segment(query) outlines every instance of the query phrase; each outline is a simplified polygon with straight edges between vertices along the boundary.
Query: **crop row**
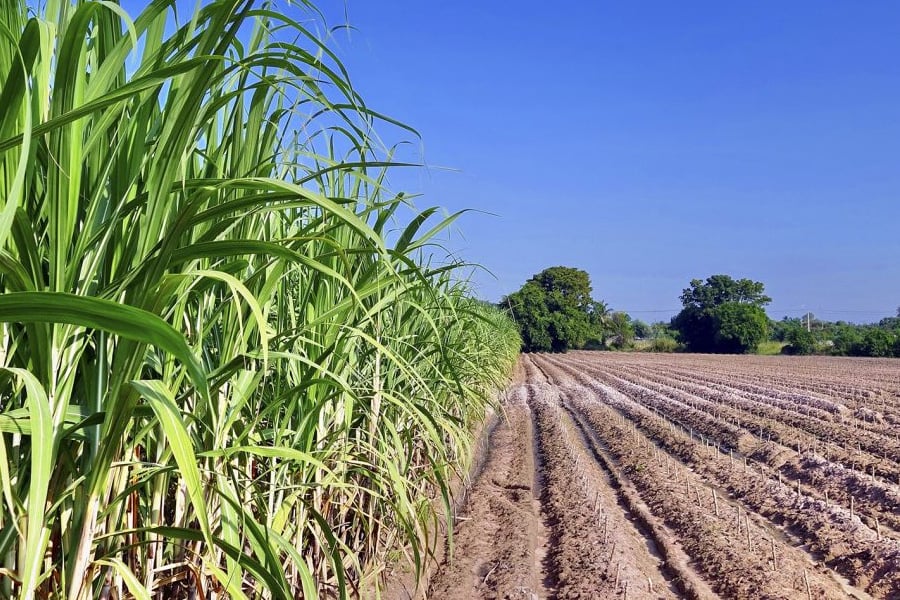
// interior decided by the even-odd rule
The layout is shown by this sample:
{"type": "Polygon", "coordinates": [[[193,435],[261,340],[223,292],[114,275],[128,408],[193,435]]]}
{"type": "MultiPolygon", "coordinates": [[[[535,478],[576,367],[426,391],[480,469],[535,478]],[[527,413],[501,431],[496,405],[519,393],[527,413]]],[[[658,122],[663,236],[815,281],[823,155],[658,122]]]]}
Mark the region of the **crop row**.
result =
{"type": "MultiPolygon", "coordinates": [[[[810,495],[810,486],[805,484],[797,488],[794,481],[781,481],[776,471],[751,459],[749,468],[734,456],[712,451],[693,436],[687,435],[640,402],[601,383],[591,385],[592,398],[581,397],[572,401],[584,413],[600,415],[591,423],[595,428],[608,427],[617,420],[611,418],[610,411],[631,423],[633,429],[630,436],[637,436],[648,448],[655,443],[666,453],[664,480],[672,477],[671,459],[710,480],[733,496],[748,510],[754,511],[774,524],[785,524],[802,538],[812,551],[822,556],[827,564],[878,598],[898,593],[899,582],[897,572],[900,549],[897,541],[883,534],[885,528],[878,525],[877,517],[873,517],[874,527],[869,527],[860,520],[860,509],[881,514],[874,510],[878,502],[862,503],[863,507],[838,506],[839,499],[810,495]]],[[[577,380],[580,369],[564,370],[558,362],[547,367],[557,372],[556,380],[563,384],[577,380]]],[[[603,438],[609,445],[614,438],[628,438],[627,427],[618,431],[609,431],[603,438]]],[[[660,459],[659,470],[664,462],[660,459]]]]}
{"type": "Polygon", "coordinates": [[[884,410],[873,410],[873,403],[864,404],[859,402],[849,403],[821,394],[800,393],[795,389],[781,389],[760,384],[743,382],[734,377],[721,377],[704,373],[704,378],[698,382],[697,373],[631,367],[625,367],[629,371],[663,380],[677,387],[695,388],[701,386],[706,389],[731,395],[736,395],[765,404],[803,414],[808,417],[814,416],[820,419],[884,434],[891,432],[891,420],[896,420],[895,415],[885,414],[884,410]]]}
{"type": "MultiPolygon", "coordinates": [[[[808,489],[807,493],[826,501],[830,499],[856,508],[857,513],[867,516],[896,531],[900,531],[900,491],[897,486],[873,478],[863,473],[828,460],[812,452],[798,452],[771,439],[763,440],[753,438],[747,431],[738,438],[736,457],[740,460],[744,458],[760,463],[765,469],[770,469],[774,477],[798,481],[808,489]]],[[[658,404],[646,403],[647,397],[640,394],[628,394],[635,388],[617,387],[615,379],[602,379],[602,372],[586,376],[580,371],[581,382],[609,402],[615,402],[622,411],[634,406],[652,410],[655,415],[667,420],[670,426],[675,422],[658,404]]],[[[734,440],[729,430],[717,431],[711,427],[700,427],[708,424],[708,419],[701,422],[688,418],[687,422],[677,421],[680,426],[691,439],[696,431],[704,435],[698,437],[708,447],[723,448],[726,453],[736,446],[728,446],[734,440]]],[[[564,362],[556,364],[563,369],[572,369],[564,362]]]]}
{"type": "MultiPolygon", "coordinates": [[[[853,411],[858,408],[882,410],[900,419],[900,382],[896,376],[896,365],[890,360],[835,359],[826,357],[801,358],[705,356],[701,355],[679,356],[676,361],[669,355],[645,355],[639,356],[623,354],[603,359],[607,364],[619,367],[631,365],[692,378],[703,372],[705,379],[731,384],[757,385],[766,390],[779,390],[794,394],[803,393],[841,402],[853,411]]],[[[591,359],[589,353],[573,353],[573,358],[591,359]]]]}
{"type": "MultiPolygon", "coordinates": [[[[693,473],[706,478],[730,494],[747,510],[755,512],[770,522],[770,528],[782,523],[802,538],[812,552],[823,557],[828,565],[876,597],[887,597],[900,591],[900,576],[896,570],[900,563],[900,544],[868,527],[849,509],[799,493],[788,483],[775,480],[773,471],[752,460],[749,467],[733,461],[733,457],[712,452],[698,441],[687,436],[660,417],[626,396],[613,392],[600,397],[575,394],[570,402],[584,414],[596,416],[590,422],[611,448],[621,439],[639,439],[639,447],[657,447],[666,454],[666,460],[648,461],[648,465],[665,472],[659,476],[664,481],[693,473]],[[630,434],[627,426],[617,425],[615,414],[632,425],[630,434]]],[[[555,378],[561,385],[572,381],[572,374],[560,373],[555,378]]]]}
{"type": "Polygon", "coordinates": [[[560,597],[588,597],[598,592],[609,598],[621,592],[627,594],[630,585],[633,596],[636,587],[660,590],[665,588],[665,582],[632,567],[631,552],[622,531],[621,514],[601,510],[600,490],[609,491],[608,482],[596,481],[598,474],[588,468],[589,459],[581,442],[561,417],[556,390],[547,386],[532,395],[529,403],[533,412],[536,435],[536,448],[542,464],[541,503],[554,539],[548,555],[556,591],[560,597]]]}
{"type": "MultiPolygon", "coordinates": [[[[854,429],[782,409],[765,406],[737,395],[708,390],[708,394],[703,396],[703,383],[693,384],[694,393],[686,390],[687,382],[679,388],[656,380],[658,376],[632,374],[591,365],[579,364],[585,372],[626,393],[637,396],[650,405],[682,423],[686,423],[727,446],[746,453],[753,447],[752,436],[767,442],[773,442],[796,449],[798,453],[812,451],[851,470],[887,480],[892,483],[900,481],[900,465],[896,459],[900,452],[900,443],[895,438],[854,429]]],[[[697,373],[697,380],[701,381],[707,376],[697,373]]]]}
{"type": "Polygon", "coordinates": [[[593,401],[587,389],[567,388],[564,405],[589,434],[600,444],[639,493],[642,500],[676,537],[696,568],[717,594],[735,598],[795,598],[808,584],[814,597],[840,597],[828,591],[827,574],[814,571],[806,556],[794,549],[776,531],[750,512],[733,503],[720,488],[710,485],[664,448],[659,447],[606,405],[593,401]]]}

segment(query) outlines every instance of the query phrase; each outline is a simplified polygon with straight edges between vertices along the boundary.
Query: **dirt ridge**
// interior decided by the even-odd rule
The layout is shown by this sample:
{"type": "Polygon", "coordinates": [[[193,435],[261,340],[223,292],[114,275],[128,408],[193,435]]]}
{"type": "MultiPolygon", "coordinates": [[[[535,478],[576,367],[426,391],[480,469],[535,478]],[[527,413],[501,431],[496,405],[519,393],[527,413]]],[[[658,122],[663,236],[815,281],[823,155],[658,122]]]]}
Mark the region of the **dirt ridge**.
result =
{"type": "MultiPolygon", "coordinates": [[[[523,380],[506,395],[504,416],[490,435],[482,472],[472,483],[455,523],[454,546],[436,569],[427,597],[454,600],[474,598],[553,599],[821,599],[857,598],[864,600],[900,598],[900,554],[895,487],[887,477],[897,477],[889,458],[868,459],[874,438],[900,419],[900,384],[893,384],[883,364],[871,362],[871,380],[851,380],[845,385],[833,377],[818,385],[809,363],[727,359],[687,356],[664,357],[598,353],[575,353],[563,356],[523,355],[518,368],[523,380]],[[845,418],[861,424],[846,431],[866,438],[855,451],[833,435],[845,418]],[[800,442],[796,448],[749,429],[748,425],[800,442]],[[798,375],[798,392],[789,386],[790,378],[776,372],[778,364],[798,375]],[[827,447],[838,460],[832,463],[809,449],[827,447]],[[773,389],[766,389],[764,369],[772,370],[773,389]],[[854,469],[861,456],[872,473],[854,469]],[[732,384],[727,373],[744,368],[732,384]],[[869,409],[867,400],[879,402],[879,410],[869,409]],[[838,390],[834,396],[827,394],[830,384],[838,390]]],[[[841,374],[853,372],[837,363],[841,374]]]]}

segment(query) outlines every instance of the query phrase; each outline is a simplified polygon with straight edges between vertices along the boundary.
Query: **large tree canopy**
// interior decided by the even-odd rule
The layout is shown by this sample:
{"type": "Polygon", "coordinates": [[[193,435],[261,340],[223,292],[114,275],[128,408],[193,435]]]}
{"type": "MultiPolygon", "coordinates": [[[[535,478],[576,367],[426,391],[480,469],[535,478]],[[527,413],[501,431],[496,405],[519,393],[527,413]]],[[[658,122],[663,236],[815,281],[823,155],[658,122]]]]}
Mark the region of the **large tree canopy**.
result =
{"type": "Polygon", "coordinates": [[[747,279],[735,280],[727,275],[714,275],[707,278],[705,282],[698,279],[692,280],[681,296],[683,309],[672,321],[672,326],[690,352],[745,353],[754,351],[759,343],[767,337],[768,318],[762,308],[772,300],[764,294],[764,284],[747,279]]]}
{"type": "Polygon", "coordinates": [[[546,269],[530,278],[520,290],[501,300],[501,306],[511,310],[520,330],[524,350],[528,352],[539,352],[543,351],[564,352],[570,349],[582,348],[590,340],[601,335],[601,329],[607,309],[604,303],[596,301],[591,297],[592,289],[589,276],[585,271],[569,267],[557,266],[546,269]]]}
{"type": "Polygon", "coordinates": [[[712,275],[704,282],[698,279],[693,279],[690,283],[690,287],[684,289],[680,298],[685,308],[693,307],[705,310],[727,303],[737,303],[754,305],[761,307],[771,302],[771,298],[764,294],[764,284],[746,278],[737,280],[727,275],[712,275]]]}

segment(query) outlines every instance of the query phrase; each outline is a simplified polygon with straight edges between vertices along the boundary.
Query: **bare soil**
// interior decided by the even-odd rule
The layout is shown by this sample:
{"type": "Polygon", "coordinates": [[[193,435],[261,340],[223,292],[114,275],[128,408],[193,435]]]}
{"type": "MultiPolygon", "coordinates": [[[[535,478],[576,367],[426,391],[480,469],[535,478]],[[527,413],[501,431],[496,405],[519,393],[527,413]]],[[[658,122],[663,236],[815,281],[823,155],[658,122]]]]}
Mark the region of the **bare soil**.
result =
{"type": "Polygon", "coordinates": [[[597,598],[667,599],[685,597],[706,597],[685,590],[708,589],[685,564],[679,571],[666,563],[665,554],[644,516],[615,489],[610,472],[597,461],[594,451],[562,406],[557,388],[544,380],[538,370],[529,368],[530,384],[516,387],[508,396],[504,421],[494,429],[483,470],[470,489],[453,534],[452,550],[433,576],[427,597],[452,599],[493,598],[525,599],[550,598],[597,598]]]}
{"type": "Polygon", "coordinates": [[[818,378],[813,363],[752,359],[719,363],[708,357],[655,357],[577,353],[562,357],[524,356],[519,366],[519,382],[507,393],[502,420],[490,437],[483,469],[470,487],[442,561],[429,582],[427,597],[438,599],[507,598],[511,599],[582,598],[884,599],[900,597],[899,487],[894,483],[892,424],[900,421],[900,390],[886,366],[877,362],[852,365],[827,360],[831,376],[818,378]],[[883,441],[885,451],[876,456],[877,442],[883,441]],[[862,365],[872,369],[867,380],[862,365]]]}
{"type": "Polygon", "coordinates": [[[530,410],[526,402],[526,386],[520,386],[509,394],[505,409],[505,417],[492,433],[487,457],[481,473],[470,490],[462,512],[457,521],[449,554],[432,579],[428,597],[462,600],[472,598],[502,598],[530,600],[540,596],[543,588],[534,550],[540,545],[538,508],[535,498],[535,472],[532,448],[532,430],[530,410]]]}

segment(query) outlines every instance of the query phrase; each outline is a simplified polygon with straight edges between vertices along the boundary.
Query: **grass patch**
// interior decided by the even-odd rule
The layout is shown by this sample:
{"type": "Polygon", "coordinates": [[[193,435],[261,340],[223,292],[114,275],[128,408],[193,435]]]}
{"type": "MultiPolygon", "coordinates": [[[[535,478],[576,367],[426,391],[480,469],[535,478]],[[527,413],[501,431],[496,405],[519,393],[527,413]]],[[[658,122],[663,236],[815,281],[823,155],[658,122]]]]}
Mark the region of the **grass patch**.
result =
{"type": "Polygon", "coordinates": [[[761,355],[780,355],[782,350],[787,344],[785,342],[773,341],[766,341],[758,345],[756,354],[761,355]]]}

